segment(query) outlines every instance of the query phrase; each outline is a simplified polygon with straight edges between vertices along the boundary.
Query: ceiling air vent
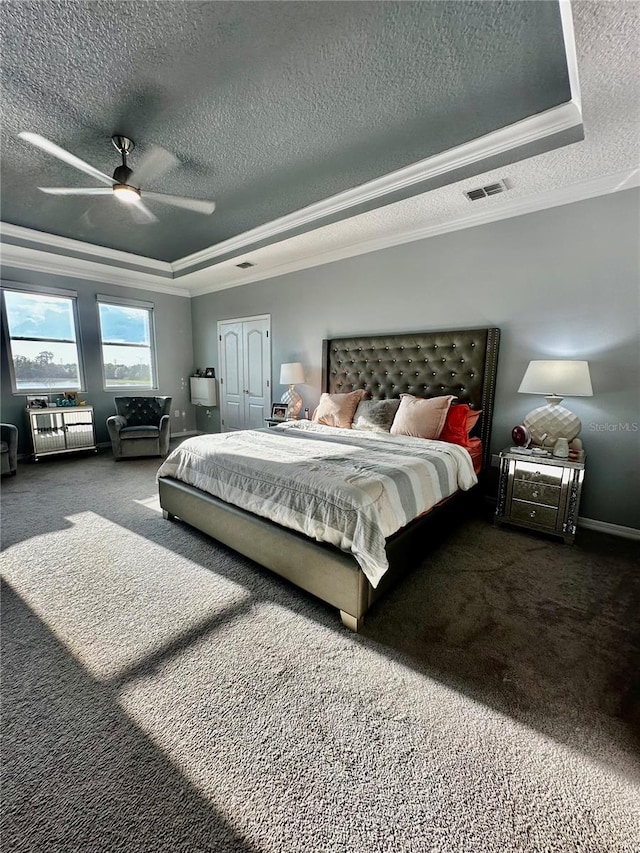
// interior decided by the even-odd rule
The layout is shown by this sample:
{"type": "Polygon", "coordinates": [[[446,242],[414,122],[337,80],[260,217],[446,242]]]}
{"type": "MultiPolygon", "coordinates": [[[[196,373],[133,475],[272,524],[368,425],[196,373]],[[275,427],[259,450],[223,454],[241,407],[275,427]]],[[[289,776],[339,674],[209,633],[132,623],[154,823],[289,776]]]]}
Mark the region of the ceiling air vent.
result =
{"type": "Polygon", "coordinates": [[[238,268],[242,269],[246,269],[255,266],[255,264],[251,262],[247,261],[245,261],[236,265],[238,268]]]}
{"type": "Polygon", "coordinates": [[[501,181],[467,191],[463,194],[471,201],[474,201],[483,198],[501,193],[509,189],[509,188],[505,180],[499,180],[501,181]]]}

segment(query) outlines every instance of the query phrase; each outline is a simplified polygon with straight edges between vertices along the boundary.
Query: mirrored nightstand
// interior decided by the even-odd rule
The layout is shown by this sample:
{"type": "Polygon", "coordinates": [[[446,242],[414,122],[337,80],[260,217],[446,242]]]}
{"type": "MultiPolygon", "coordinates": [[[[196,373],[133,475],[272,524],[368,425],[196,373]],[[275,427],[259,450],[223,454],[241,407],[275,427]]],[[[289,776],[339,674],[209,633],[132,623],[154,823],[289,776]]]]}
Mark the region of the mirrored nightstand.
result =
{"type": "Polygon", "coordinates": [[[551,456],[534,456],[522,454],[508,449],[500,452],[500,466],[499,483],[495,522],[499,524],[508,524],[561,537],[567,545],[574,543],[585,464],[551,456]]]}

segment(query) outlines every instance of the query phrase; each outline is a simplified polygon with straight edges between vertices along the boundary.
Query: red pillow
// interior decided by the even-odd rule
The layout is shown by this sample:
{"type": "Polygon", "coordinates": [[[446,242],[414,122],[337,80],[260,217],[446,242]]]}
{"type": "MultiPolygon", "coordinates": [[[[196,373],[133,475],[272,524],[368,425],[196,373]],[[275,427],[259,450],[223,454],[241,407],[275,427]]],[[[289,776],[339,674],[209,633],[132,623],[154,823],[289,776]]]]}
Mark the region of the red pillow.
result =
{"type": "Polygon", "coordinates": [[[457,404],[451,406],[448,411],[444,426],[439,436],[439,440],[445,441],[467,447],[469,443],[469,434],[475,425],[481,413],[481,410],[472,410],[468,404],[457,404]]]}

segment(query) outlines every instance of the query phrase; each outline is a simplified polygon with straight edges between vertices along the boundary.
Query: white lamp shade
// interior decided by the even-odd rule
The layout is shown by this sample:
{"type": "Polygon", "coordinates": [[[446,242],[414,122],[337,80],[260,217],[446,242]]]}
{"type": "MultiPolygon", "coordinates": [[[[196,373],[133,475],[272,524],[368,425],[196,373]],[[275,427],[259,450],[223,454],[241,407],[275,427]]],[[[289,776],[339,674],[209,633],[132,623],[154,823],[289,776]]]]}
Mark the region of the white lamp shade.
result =
{"type": "Polygon", "coordinates": [[[280,384],[292,385],[302,383],[305,381],[304,372],[302,364],[298,362],[294,362],[292,363],[284,363],[281,365],[280,376],[280,384]]]}
{"type": "Polygon", "coordinates": [[[530,362],[517,392],[561,397],[572,396],[592,396],[593,392],[588,365],[588,361],[566,360],[535,360],[530,362]]]}

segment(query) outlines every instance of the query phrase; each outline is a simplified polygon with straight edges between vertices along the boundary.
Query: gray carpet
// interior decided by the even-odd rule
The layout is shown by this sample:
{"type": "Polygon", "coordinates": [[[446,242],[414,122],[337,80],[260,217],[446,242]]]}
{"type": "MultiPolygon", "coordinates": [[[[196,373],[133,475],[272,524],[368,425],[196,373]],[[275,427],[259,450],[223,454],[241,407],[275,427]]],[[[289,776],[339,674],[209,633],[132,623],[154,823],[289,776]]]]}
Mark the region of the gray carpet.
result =
{"type": "Polygon", "coordinates": [[[426,552],[425,564],[371,610],[361,635],[347,633],[332,609],[189,528],[162,520],[156,497],[157,459],[114,462],[108,452],[20,464],[18,477],[2,480],[3,644],[3,850],[51,853],[240,851],[244,853],[386,853],[548,851],[603,853],[640,851],[639,555],[638,544],[580,530],[575,547],[492,526],[482,515],[442,533],[426,552]]]}

